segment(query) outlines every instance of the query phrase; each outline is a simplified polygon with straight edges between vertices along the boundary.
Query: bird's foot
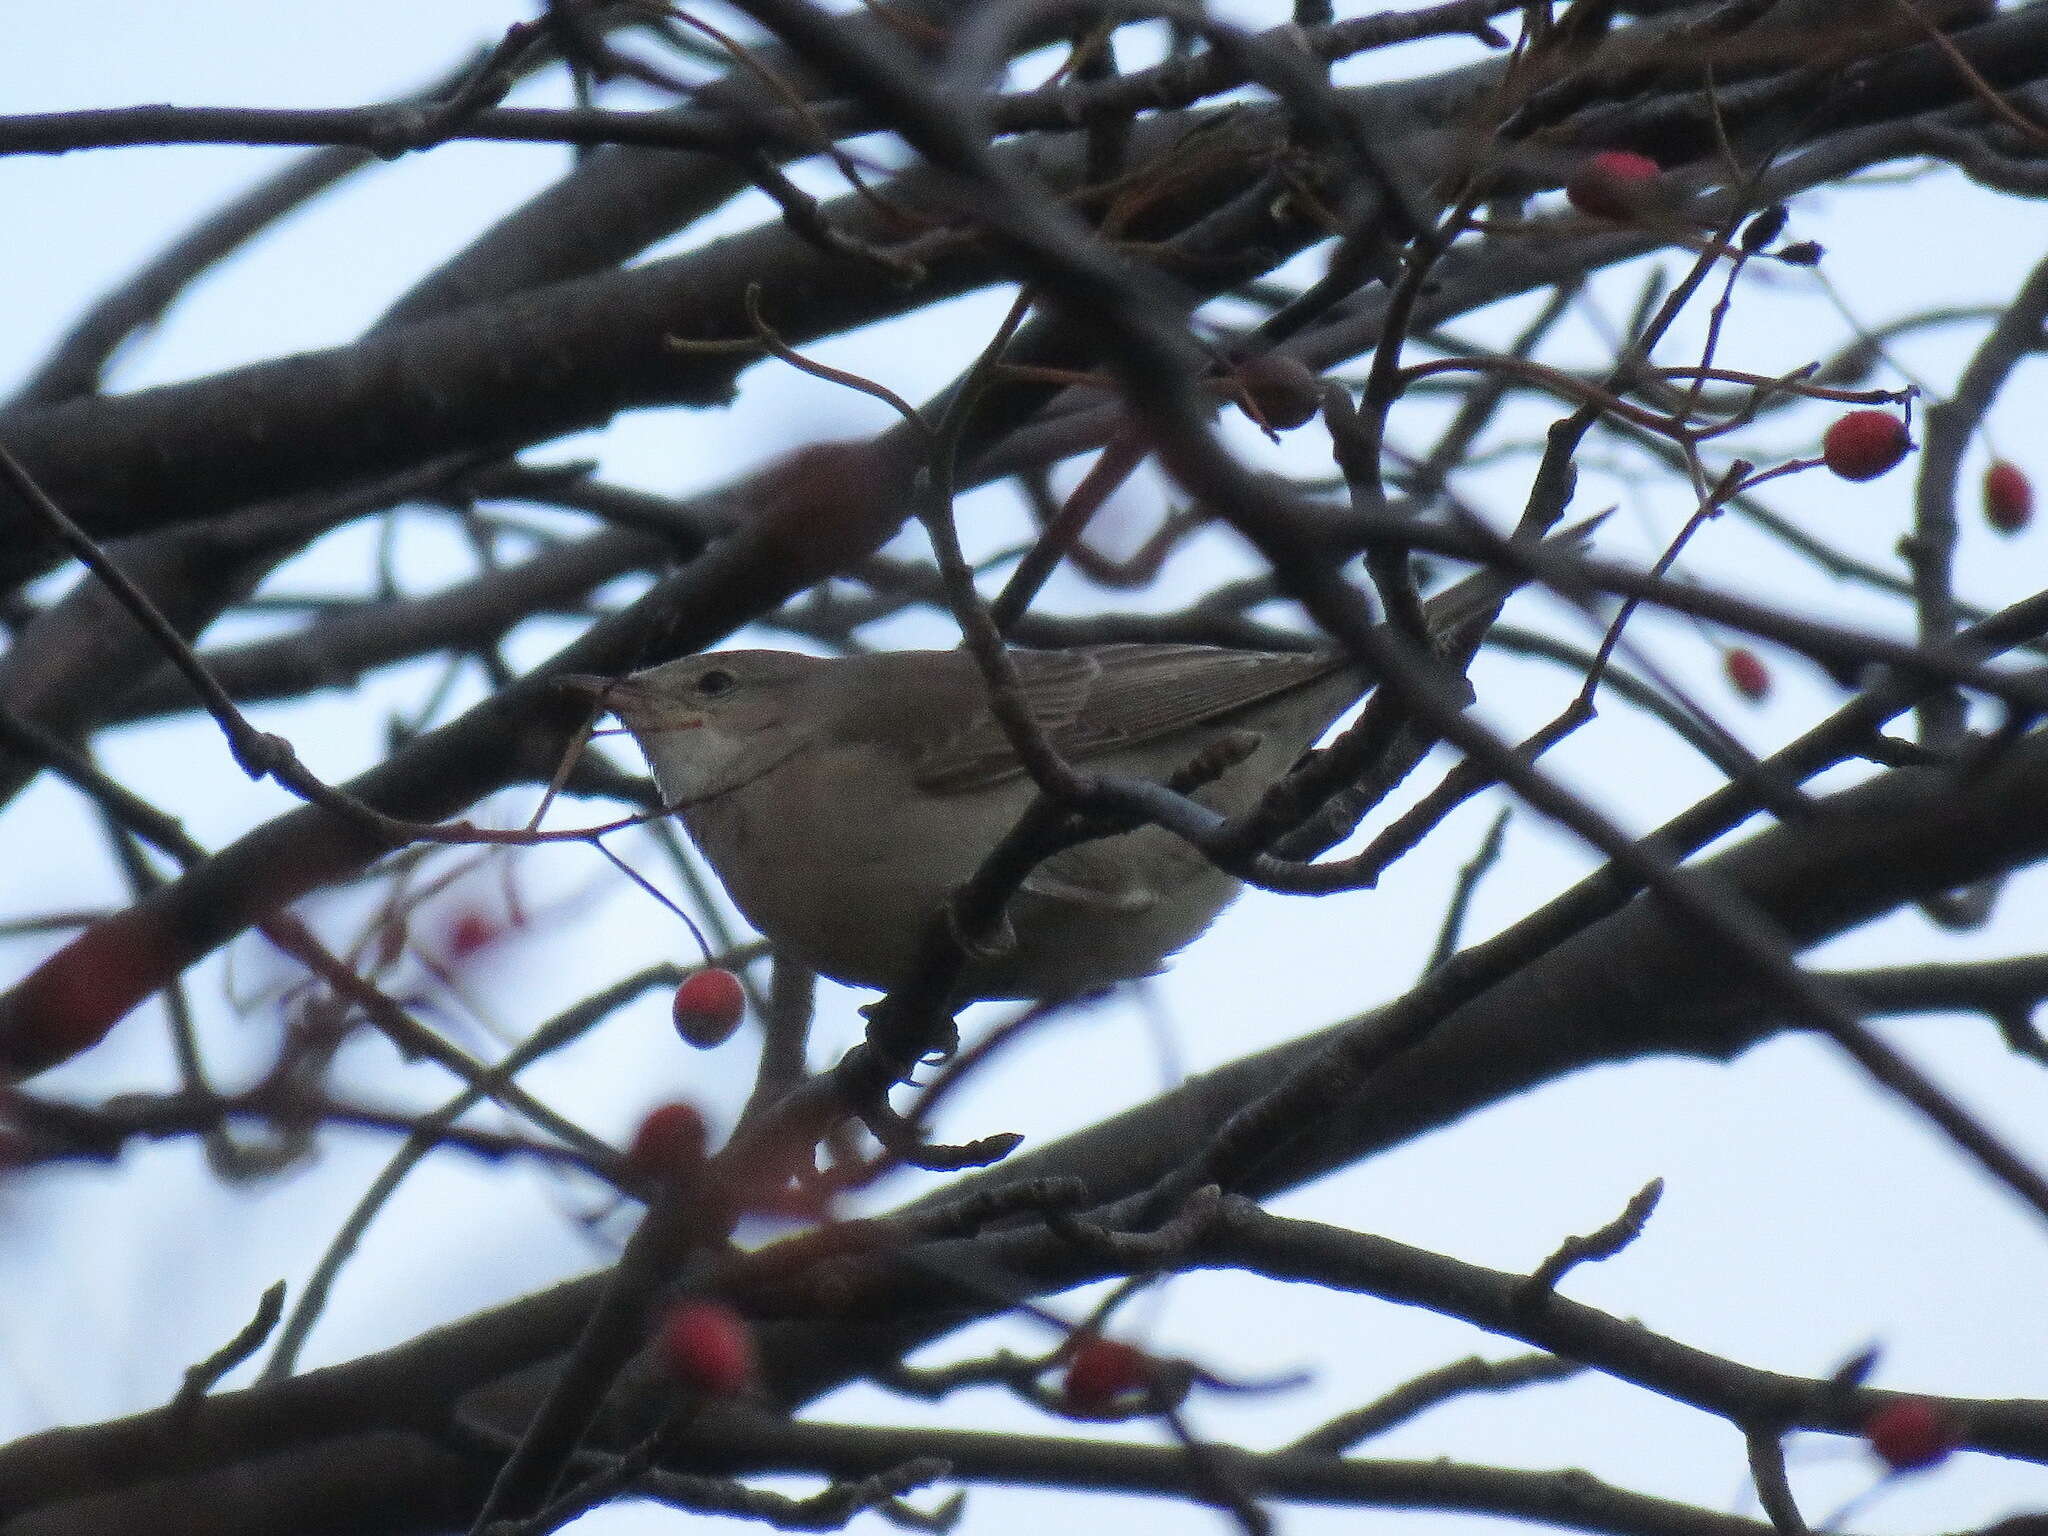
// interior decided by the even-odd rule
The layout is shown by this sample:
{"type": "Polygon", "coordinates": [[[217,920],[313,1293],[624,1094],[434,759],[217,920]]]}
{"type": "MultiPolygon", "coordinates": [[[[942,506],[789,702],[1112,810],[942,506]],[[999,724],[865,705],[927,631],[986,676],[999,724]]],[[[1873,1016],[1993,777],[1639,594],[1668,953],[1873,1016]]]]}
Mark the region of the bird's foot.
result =
{"type": "Polygon", "coordinates": [[[955,905],[949,902],[944,908],[949,933],[969,960],[979,962],[991,962],[1005,958],[1016,951],[1018,941],[1014,928],[1006,915],[999,918],[997,926],[990,932],[978,937],[967,932],[955,905]]]}

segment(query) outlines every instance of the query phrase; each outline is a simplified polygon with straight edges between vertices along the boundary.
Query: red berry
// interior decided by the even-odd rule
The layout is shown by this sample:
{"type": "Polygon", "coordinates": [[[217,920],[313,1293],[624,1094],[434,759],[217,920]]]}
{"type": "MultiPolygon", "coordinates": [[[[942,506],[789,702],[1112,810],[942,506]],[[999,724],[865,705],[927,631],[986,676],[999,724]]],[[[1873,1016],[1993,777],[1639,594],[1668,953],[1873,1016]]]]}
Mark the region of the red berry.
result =
{"type": "Polygon", "coordinates": [[[1769,671],[1761,658],[1753,651],[1745,647],[1734,647],[1724,655],[1724,669],[1730,685],[1742,696],[1752,701],[1761,701],[1769,694],[1771,681],[1769,671]]]}
{"type": "Polygon", "coordinates": [[[686,1042],[701,1049],[717,1047],[732,1037],[745,1013],[745,993],[739,980],[730,970],[714,967],[692,973],[678,986],[673,1003],[673,1017],[676,1029],[686,1042]]]}
{"type": "Polygon", "coordinates": [[[2033,489],[2025,473],[2016,465],[2002,460],[1991,463],[1984,476],[1983,497],[1986,520],[2001,533],[2014,534],[2026,528],[2031,520],[2033,509],[2033,489]]]}
{"type": "Polygon", "coordinates": [[[1077,1412],[1093,1414],[1109,1412],[1124,1405],[1133,1394],[1149,1389],[1153,1378],[1152,1363],[1144,1352],[1126,1343],[1091,1335],[1077,1341],[1067,1365],[1063,1386],[1066,1404],[1077,1412]]]}
{"type": "Polygon", "coordinates": [[[655,1342],[657,1357],[672,1378],[696,1391],[715,1396],[732,1396],[746,1389],[755,1374],[756,1358],[752,1333],[747,1321],[725,1303],[700,1299],[681,1301],[670,1307],[662,1319],[655,1342]]]}
{"type": "Polygon", "coordinates": [[[1934,1465],[1945,1459],[1960,1443],[1955,1426],[1937,1405],[1923,1398],[1905,1397],[1887,1403],[1875,1411],[1864,1425],[1865,1438],[1872,1449],[1894,1472],[1916,1470],[1934,1465]]]}
{"type": "Polygon", "coordinates": [[[1877,409],[1852,412],[1837,419],[1827,430],[1823,439],[1823,460],[1834,474],[1854,482],[1876,478],[1899,464],[1912,445],[1903,422],[1891,414],[1877,409]]]}
{"type": "Polygon", "coordinates": [[[675,1180],[686,1176],[704,1164],[709,1136],[702,1116],[693,1106],[683,1103],[668,1103],[651,1110],[643,1119],[632,1140],[627,1155],[628,1166],[635,1174],[651,1182],[675,1180]]]}
{"type": "Polygon", "coordinates": [[[499,926],[480,912],[471,910],[462,912],[449,924],[444,941],[446,955],[452,961],[459,962],[468,959],[497,940],[501,933],[499,926]]]}
{"type": "Polygon", "coordinates": [[[1626,150],[1608,150],[1594,154],[1579,165],[1565,183],[1567,199],[1578,211],[1592,216],[1619,221],[1630,220],[1643,211],[1662,170],[1650,157],[1626,150]]]}
{"type": "Polygon", "coordinates": [[[1316,374],[1296,358],[1270,353],[1248,359],[1237,367],[1238,381],[1251,415],[1260,425],[1272,431],[1287,431],[1305,425],[1321,411],[1322,383],[1316,374]]]}

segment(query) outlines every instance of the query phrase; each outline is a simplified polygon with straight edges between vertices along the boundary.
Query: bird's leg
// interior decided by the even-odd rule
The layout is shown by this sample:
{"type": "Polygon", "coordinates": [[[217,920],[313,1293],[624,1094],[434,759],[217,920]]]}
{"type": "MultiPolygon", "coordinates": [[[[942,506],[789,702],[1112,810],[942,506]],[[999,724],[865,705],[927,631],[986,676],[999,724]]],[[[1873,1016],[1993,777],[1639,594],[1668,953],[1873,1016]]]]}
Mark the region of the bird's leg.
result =
{"type": "Polygon", "coordinates": [[[942,910],[950,936],[969,960],[986,962],[1002,959],[1016,950],[1018,942],[1016,933],[1006,913],[998,914],[992,929],[982,934],[970,933],[955,901],[948,899],[942,910]]]}

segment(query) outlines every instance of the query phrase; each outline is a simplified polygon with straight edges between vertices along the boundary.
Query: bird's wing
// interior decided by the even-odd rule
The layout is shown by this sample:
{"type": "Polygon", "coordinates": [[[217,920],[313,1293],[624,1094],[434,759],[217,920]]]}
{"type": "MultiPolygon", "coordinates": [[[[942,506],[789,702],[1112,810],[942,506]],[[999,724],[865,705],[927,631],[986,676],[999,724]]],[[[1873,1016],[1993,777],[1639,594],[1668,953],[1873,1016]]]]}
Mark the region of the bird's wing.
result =
{"type": "MultiPolygon", "coordinates": [[[[1053,745],[1072,761],[1169,736],[1321,680],[1344,665],[1332,652],[1279,653],[1192,645],[1128,644],[1014,654],[1025,698],[1053,745]]],[[[999,724],[976,693],[980,679],[965,653],[953,653],[959,662],[946,700],[921,701],[925,721],[911,763],[914,780],[925,791],[940,794],[970,792],[1009,780],[1024,772],[999,724]]],[[[1424,607],[1431,632],[1441,644],[1465,630],[1472,645],[1525,577],[1510,567],[1487,566],[1431,597],[1424,607]]],[[[1553,533],[1543,543],[1549,549],[1575,553],[1586,545],[1605,513],[1553,533]]]]}
{"type": "MultiPolygon", "coordinates": [[[[1190,645],[1113,645],[1064,651],[1015,653],[1023,694],[1053,747],[1072,761],[1136,745],[1191,728],[1323,678],[1343,664],[1329,653],[1275,653],[1190,645]]],[[[959,730],[930,744],[914,766],[916,783],[933,794],[962,793],[991,786],[1022,774],[1022,768],[995,716],[984,707],[959,730]]]]}

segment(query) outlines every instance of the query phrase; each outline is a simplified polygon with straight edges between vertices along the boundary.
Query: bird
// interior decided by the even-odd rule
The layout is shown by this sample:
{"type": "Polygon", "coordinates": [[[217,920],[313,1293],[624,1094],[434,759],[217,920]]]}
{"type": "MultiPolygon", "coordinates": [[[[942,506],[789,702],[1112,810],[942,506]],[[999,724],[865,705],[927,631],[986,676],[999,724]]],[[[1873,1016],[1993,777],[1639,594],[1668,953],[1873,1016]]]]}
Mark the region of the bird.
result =
{"type": "MultiPolygon", "coordinates": [[[[665,806],[677,814],[741,913],[783,955],[835,981],[885,992],[910,976],[931,918],[1017,823],[1039,793],[994,714],[979,664],[966,650],[910,650],[825,658],[783,650],[737,649],[694,654],[618,678],[566,677],[619,719],[641,748],[665,806]]],[[[1371,685],[1346,657],[1331,651],[1280,652],[1189,644],[1119,643],[1050,650],[1011,649],[1020,692],[1051,746],[1081,769],[1165,781],[1227,737],[1233,762],[1193,796],[1226,817],[1249,810],[1371,685]]],[[[1148,825],[1067,848],[1037,866],[1010,901],[998,941],[972,947],[954,992],[955,1000],[1068,1000],[1151,974],[1205,930],[1241,886],[1173,832],[1148,825]]],[[[1439,636],[1492,617],[1516,579],[1484,569],[1429,602],[1429,626],[1439,636]]]]}

